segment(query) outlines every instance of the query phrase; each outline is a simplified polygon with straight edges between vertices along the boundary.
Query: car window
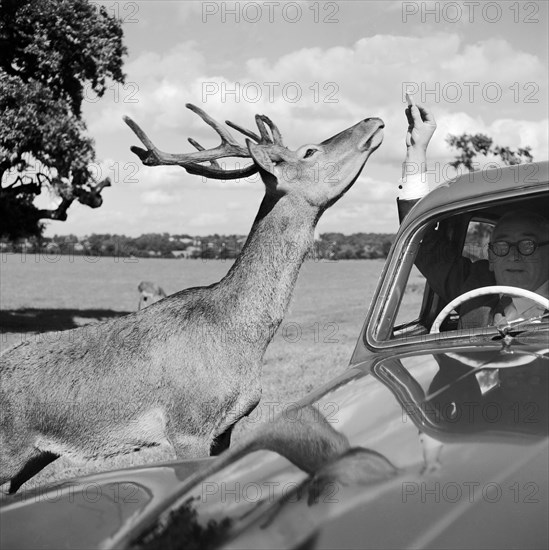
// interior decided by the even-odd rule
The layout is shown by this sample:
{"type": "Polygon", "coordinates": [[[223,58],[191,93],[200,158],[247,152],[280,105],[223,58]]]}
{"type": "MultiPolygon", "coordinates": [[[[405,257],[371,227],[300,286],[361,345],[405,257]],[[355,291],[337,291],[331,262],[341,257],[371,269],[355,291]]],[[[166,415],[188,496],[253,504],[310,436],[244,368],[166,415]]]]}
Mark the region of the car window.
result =
{"type": "Polygon", "coordinates": [[[395,323],[395,337],[399,331],[410,323],[418,320],[420,314],[426,283],[426,278],[420,272],[416,266],[413,266],[407,283],[404,292],[395,323]]]}
{"type": "MultiPolygon", "coordinates": [[[[410,332],[417,333],[425,328],[418,325],[423,308],[437,308],[436,314],[445,305],[440,298],[426,284],[426,279],[420,272],[418,268],[414,265],[411,270],[407,283],[405,287],[393,330],[393,337],[407,336],[410,332]]],[[[456,243],[464,242],[461,251],[462,256],[474,262],[488,259],[488,246],[494,226],[494,221],[477,217],[473,218],[468,224],[460,225],[458,216],[454,227],[461,227],[461,231],[452,235],[456,243]]],[[[449,320],[451,327],[457,323],[457,315],[454,311],[449,320]]],[[[438,251],[437,255],[445,254],[449,251],[438,251]]]]}
{"type": "Polygon", "coordinates": [[[464,257],[468,258],[473,262],[480,260],[488,260],[488,246],[494,226],[494,222],[476,220],[472,220],[468,226],[467,232],[462,254],[464,257]]]}
{"type": "MultiPolygon", "coordinates": [[[[445,291],[447,285],[458,284],[464,264],[455,260],[465,258],[474,264],[488,259],[488,245],[497,220],[511,210],[525,209],[545,216],[549,208],[549,196],[545,193],[519,199],[509,197],[497,202],[483,204],[481,208],[475,205],[469,211],[462,209],[450,214],[442,212],[440,217],[427,219],[411,231],[399,236],[394,250],[395,254],[389,256],[384,275],[368,319],[364,335],[367,347],[376,347],[381,343],[400,344],[402,340],[409,342],[422,341],[432,328],[439,314],[447,305],[452,293],[445,291]],[[419,270],[428,275],[427,280],[419,270]]],[[[441,333],[452,333],[459,329],[459,315],[454,311],[449,311],[439,329],[441,333]]],[[[488,266],[477,265],[476,270],[488,280],[488,266]]],[[[492,333],[493,325],[482,326],[482,334],[492,333]]],[[[468,326],[467,335],[472,328],[468,326]]]]}

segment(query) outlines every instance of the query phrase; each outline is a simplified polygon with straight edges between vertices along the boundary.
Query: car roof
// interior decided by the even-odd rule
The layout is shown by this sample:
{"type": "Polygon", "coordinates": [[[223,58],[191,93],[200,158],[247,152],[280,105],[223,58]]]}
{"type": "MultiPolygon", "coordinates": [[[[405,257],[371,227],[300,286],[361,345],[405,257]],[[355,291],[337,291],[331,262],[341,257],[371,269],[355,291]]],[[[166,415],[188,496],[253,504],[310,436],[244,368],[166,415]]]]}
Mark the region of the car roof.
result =
{"type": "Polygon", "coordinates": [[[549,161],[538,162],[502,167],[466,173],[459,176],[454,179],[444,181],[419,201],[404,220],[403,226],[408,226],[416,220],[432,214],[455,209],[462,205],[481,204],[499,198],[526,198],[531,195],[548,190],[549,174],[549,161]]]}

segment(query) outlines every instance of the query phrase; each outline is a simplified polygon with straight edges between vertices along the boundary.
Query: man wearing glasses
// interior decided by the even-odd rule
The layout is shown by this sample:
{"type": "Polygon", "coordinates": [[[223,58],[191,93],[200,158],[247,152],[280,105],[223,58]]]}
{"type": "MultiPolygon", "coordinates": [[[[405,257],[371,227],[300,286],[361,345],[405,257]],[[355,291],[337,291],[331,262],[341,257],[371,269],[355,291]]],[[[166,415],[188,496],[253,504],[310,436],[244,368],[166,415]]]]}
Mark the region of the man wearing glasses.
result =
{"type": "MultiPolygon", "coordinates": [[[[452,244],[442,240],[437,231],[433,228],[425,235],[415,263],[436,293],[448,302],[457,296],[471,289],[497,284],[517,287],[537,293],[544,297],[549,298],[549,220],[538,214],[525,210],[516,210],[505,214],[496,224],[489,244],[488,261],[482,260],[473,263],[461,255],[461,251],[455,249],[455,254],[448,254],[448,250],[452,250],[452,244]]],[[[430,190],[425,177],[426,167],[426,149],[436,128],[436,123],[432,114],[428,109],[415,105],[411,97],[407,95],[408,105],[405,112],[408,120],[408,128],[406,136],[407,154],[404,162],[398,202],[400,220],[418,200],[430,190]]],[[[543,307],[526,298],[506,297],[501,298],[478,297],[464,303],[460,309],[460,328],[467,328],[501,324],[515,319],[536,317],[544,313],[543,307]]]]}
{"type": "MultiPolygon", "coordinates": [[[[514,286],[535,292],[545,297],[549,297],[549,245],[547,238],[549,234],[549,222],[541,216],[527,211],[515,211],[506,214],[499,220],[493,232],[489,249],[489,269],[494,273],[496,284],[514,286]]],[[[505,316],[507,321],[519,318],[528,318],[543,314],[543,307],[525,298],[514,297],[505,310],[505,316]]]]}

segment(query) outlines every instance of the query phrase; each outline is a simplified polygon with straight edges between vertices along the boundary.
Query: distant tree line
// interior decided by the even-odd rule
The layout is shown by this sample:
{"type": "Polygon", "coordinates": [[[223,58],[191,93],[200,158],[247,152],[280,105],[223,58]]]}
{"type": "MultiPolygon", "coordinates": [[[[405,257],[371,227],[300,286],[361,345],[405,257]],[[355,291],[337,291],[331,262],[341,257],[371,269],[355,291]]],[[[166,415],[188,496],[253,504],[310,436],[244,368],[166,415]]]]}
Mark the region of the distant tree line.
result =
{"type": "MultiPolygon", "coordinates": [[[[46,237],[31,237],[13,242],[6,240],[1,242],[2,250],[6,252],[21,252],[46,254],[129,257],[178,258],[203,259],[234,259],[239,255],[246,240],[245,235],[223,235],[215,234],[206,236],[172,235],[165,233],[149,233],[136,237],[114,234],[94,234],[83,237],[73,235],[46,237]]],[[[350,259],[367,259],[386,258],[395,237],[395,234],[365,233],[357,233],[350,235],[339,233],[322,233],[309,253],[309,259],[341,260],[350,259]]]]}

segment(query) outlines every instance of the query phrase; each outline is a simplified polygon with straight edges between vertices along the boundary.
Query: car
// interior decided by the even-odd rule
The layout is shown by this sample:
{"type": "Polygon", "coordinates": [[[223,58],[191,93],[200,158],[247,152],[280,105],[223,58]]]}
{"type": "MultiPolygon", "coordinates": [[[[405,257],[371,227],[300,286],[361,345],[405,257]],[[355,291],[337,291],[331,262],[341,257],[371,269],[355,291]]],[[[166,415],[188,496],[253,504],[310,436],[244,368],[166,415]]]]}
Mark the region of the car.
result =
{"type": "Polygon", "coordinates": [[[436,223],[474,261],[485,257],[490,231],[506,209],[523,207],[544,213],[549,212],[549,178],[547,161],[471,172],[442,183],[417,203],[403,220],[386,262],[347,371],[260,426],[248,439],[217,457],[156,464],[91,475],[24,492],[2,500],[0,511],[2,548],[424,548],[548,548],[548,485],[549,305],[547,299],[538,299],[546,313],[502,325],[460,329],[459,306],[438,296],[414,265],[425,232],[436,223]]]}

